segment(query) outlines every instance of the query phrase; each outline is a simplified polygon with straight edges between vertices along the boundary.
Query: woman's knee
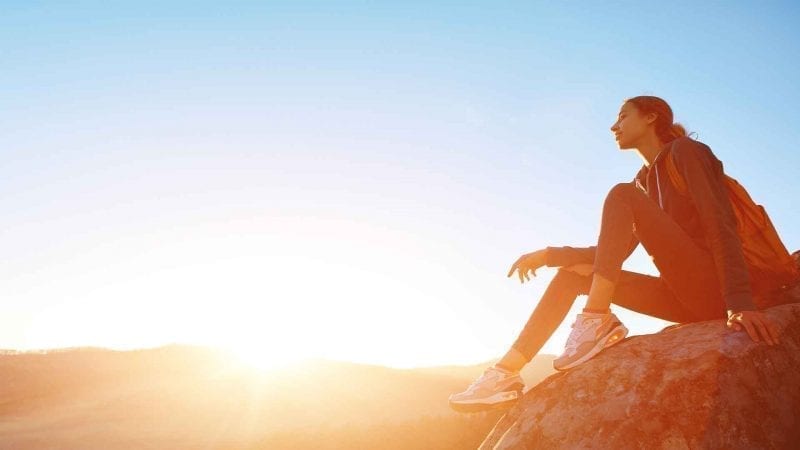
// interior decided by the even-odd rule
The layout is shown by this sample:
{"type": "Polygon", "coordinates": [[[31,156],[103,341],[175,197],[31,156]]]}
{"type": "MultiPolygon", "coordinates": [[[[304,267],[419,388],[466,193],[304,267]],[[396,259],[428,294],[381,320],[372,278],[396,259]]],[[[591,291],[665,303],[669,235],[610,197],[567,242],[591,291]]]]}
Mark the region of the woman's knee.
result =
{"type": "Polygon", "coordinates": [[[630,195],[636,193],[637,189],[639,189],[629,182],[623,182],[615,185],[610,189],[606,197],[606,202],[617,200],[625,200],[629,199],[630,195]]]}

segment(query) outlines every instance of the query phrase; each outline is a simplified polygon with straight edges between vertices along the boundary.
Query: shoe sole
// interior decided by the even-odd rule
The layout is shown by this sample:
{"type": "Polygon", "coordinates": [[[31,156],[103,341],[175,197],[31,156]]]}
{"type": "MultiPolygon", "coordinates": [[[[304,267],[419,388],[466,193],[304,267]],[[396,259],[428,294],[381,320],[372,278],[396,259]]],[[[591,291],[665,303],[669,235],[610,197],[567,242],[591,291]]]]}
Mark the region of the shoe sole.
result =
{"type": "Polygon", "coordinates": [[[508,408],[517,402],[522,395],[523,386],[518,384],[513,386],[516,390],[500,392],[484,399],[457,401],[450,401],[449,404],[452,409],[459,412],[476,412],[508,408]]]}
{"type": "Polygon", "coordinates": [[[554,364],[554,369],[561,371],[565,371],[583,363],[590,359],[603,350],[612,346],[622,341],[627,336],[628,330],[624,325],[618,325],[602,339],[587,353],[578,359],[564,366],[557,366],[554,364]]]}

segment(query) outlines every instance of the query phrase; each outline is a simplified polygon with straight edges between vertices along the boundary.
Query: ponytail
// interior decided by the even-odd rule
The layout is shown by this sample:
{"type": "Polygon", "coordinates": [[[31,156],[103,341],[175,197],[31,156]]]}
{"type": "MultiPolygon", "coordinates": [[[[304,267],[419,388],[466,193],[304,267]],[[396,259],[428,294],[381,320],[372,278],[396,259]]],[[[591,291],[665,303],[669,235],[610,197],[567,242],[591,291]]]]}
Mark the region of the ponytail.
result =
{"type": "Polygon", "coordinates": [[[684,126],[680,123],[673,123],[673,114],[671,109],[667,102],[658,97],[652,96],[638,96],[626,99],[623,103],[630,103],[634,105],[641,114],[655,113],[657,116],[655,123],[655,130],[658,137],[663,143],[667,143],[677,138],[686,136],[691,138],[692,133],[688,134],[684,126]]]}

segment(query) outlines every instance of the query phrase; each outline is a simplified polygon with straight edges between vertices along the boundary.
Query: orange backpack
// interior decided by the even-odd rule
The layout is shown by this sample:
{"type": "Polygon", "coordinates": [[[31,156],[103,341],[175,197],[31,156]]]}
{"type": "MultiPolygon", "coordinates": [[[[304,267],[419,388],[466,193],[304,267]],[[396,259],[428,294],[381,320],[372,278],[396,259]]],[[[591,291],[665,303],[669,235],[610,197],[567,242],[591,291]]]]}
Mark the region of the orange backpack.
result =
{"type": "MultiPolygon", "coordinates": [[[[774,305],[778,300],[775,295],[778,289],[787,291],[800,281],[800,268],[794,256],[787,251],[763,206],[755,203],[745,189],[733,178],[724,173],[729,199],[737,220],[737,233],[740,238],[745,259],[747,264],[756,304],[759,309],[774,305]]],[[[686,195],[688,191],[685,182],[676,167],[671,152],[666,160],[668,176],[680,194],[686,195]]]]}

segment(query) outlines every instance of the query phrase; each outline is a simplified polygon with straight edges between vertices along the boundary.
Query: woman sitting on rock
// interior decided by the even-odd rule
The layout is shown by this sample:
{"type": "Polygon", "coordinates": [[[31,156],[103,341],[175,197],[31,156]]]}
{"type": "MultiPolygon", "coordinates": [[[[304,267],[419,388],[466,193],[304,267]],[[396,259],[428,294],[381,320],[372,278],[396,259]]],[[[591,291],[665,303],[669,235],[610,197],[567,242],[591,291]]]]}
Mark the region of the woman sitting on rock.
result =
{"type": "Polygon", "coordinates": [[[525,385],[518,371],[532,359],[564,319],[579,294],[588,295],[587,304],[575,321],[564,352],[553,361],[556,370],[567,370],[586,361],[602,350],[620,342],[629,331],[609,309],[612,302],[627,309],[673,322],[682,323],[727,318],[727,326],[734,330],[745,330],[755,342],[778,343],[778,330],[768,317],[757,310],[733,210],[727,193],[722,164],[707,145],[687,136],[683,126],[673,122],[673,111],[663,99],[651,96],[639,96],[625,100],[611,129],[621,150],[634,149],[645,163],[631,182],[617,184],[609,192],[604,202],[597,246],[583,248],[549,247],[523,255],[510,267],[509,278],[516,270],[521,283],[542,266],[560,267],[515,342],[501,360],[489,368],[463,392],[449,396],[451,407],[463,411],[478,410],[507,405],[518,399],[525,385]],[[641,241],[659,271],[659,277],[622,270],[621,266],[641,241]],[[670,154],[688,189],[688,195],[681,195],[668,177],[666,158],[670,154]]]}

